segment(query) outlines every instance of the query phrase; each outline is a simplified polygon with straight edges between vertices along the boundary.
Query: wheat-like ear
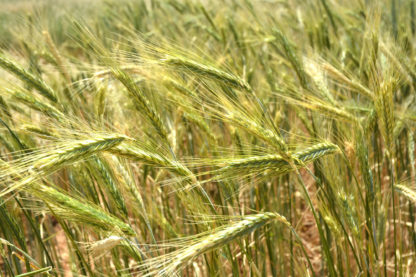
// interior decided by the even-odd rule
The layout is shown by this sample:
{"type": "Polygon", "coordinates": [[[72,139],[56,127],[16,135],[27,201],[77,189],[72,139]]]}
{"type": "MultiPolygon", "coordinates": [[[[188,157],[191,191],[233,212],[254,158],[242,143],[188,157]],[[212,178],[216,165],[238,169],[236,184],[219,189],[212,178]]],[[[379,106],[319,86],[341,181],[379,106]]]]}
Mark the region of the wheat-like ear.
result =
{"type": "Polygon", "coordinates": [[[237,126],[241,128],[262,139],[278,149],[282,154],[285,154],[287,150],[287,146],[286,143],[280,135],[275,133],[270,129],[262,126],[256,121],[246,117],[244,115],[237,112],[233,112],[231,113],[225,114],[225,118],[237,126]]]}
{"type": "Polygon", "coordinates": [[[24,124],[20,129],[30,133],[36,134],[38,136],[44,138],[48,138],[50,139],[56,136],[52,131],[42,127],[43,126],[37,126],[29,124],[24,124]]]}
{"type": "Polygon", "coordinates": [[[125,238],[118,236],[112,235],[104,239],[100,240],[99,240],[85,246],[85,248],[94,258],[102,255],[109,250],[110,250],[120,244],[125,238]]]}
{"type": "Polygon", "coordinates": [[[394,185],[395,189],[401,193],[407,198],[413,202],[415,202],[416,204],[416,191],[413,190],[407,186],[406,186],[402,184],[396,184],[398,185],[394,185]]]}
{"type": "Polygon", "coordinates": [[[0,67],[12,73],[17,77],[27,84],[35,88],[41,94],[53,102],[57,102],[56,94],[53,89],[46,84],[43,80],[35,76],[27,71],[16,63],[8,59],[1,55],[0,56],[0,67]]]}
{"type": "Polygon", "coordinates": [[[29,107],[42,113],[46,115],[54,118],[61,122],[65,121],[65,115],[59,110],[53,106],[45,102],[41,101],[32,95],[22,89],[15,88],[17,89],[6,89],[6,93],[10,94],[13,98],[14,99],[24,104],[29,107]]]}
{"type": "Polygon", "coordinates": [[[352,78],[339,70],[332,65],[326,62],[325,61],[322,65],[322,69],[326,71],[332,78],[335,81],[341,84],[346,86],[354,91],[356,91],[361,94],[370,99],[374,98],[373,97],[373,94],[369,89],[365,87],[358,81],[352,78]]]}
{"type": "MultiPolygon", "coordinates": [[[[299,58],[297,54],[296,54],[293,46],[282,32],[282,31],[276,28],[273,30],[273,34],[277,42],[279,42],[282,46],[287,58],[291,64],[297,75],[299,79],[301,86],[305,89],[309,87],[307,75],[305,72],[302,61],[299,58]]],[[[272,44],[276,47],[275,43],[272,44]]]]}
{"type": "Polygon", "coordinates": [[[237,88],[243,89],[248,91],[252,91],[250,85],[244,80],[234,75],[219,69],[216,67],[206,64],[201,63],[187,58],[181,57],[168,57],[161,60],[161,63],[173,67],[182,69],[187,70],[197,75],[204,77],[213,79],[219,81],[237,88]]]}
{"type": "Polygon", "coordinates": [[[168,141],[168,132],[160,116],[152,106],[149,101],[131,77],[124,71],[120,69],[113,69],[112,72],[114,77],[122,83],[126,88],[131,95],[133,99],[138,106],[138,109],[148,118],[152,125],[158,133],[164,140],[168,141]]]}
{"type": "Polygon", "coordinates": [[[344,108],[329,102],[323,100],[313,96],[304,96],[301,100],[294,97],[286,95],[276,94],[276,95],[289,103],[303,107],[316,112],[320,114],[326,115],[328,117],[332,117],[340,119],[340,120],[349,121],[353,123],[358,123],[359,121],[357,117],[344,108]]]}
{"type": "Polygon", "coordinates": [[[77,222],[83,224],[87,224],[106,232],[119,234],[123,234],[128,236],[132,236],[136,235],[132,227],[118,218],[106,212],[99,207],[90,202],[72,197],[49,184],[49,185],[38,183],[25,188],[26,191],[47,203],[54,213],[64,219],[77,222]]]}
{"type": "MultiPolygon", "coordinates": [[[[206,198],[213,208],[213,204],[209,196],[201,186],[193,172],[185,166],[176,160],[169,158],[164,155],[160,155],[157,153],[143,149],[137,146],[132,143],[123,143],[110,150],[110,152],[120,157],[124,157],[154,166],[164,168],[175,174],[180,177],[182,182],[177,182],[177,184],[175,180],[175,185],[179,190],[180,197],[185,198],[192,198],[191,194],[189,190],[195,187],[199,189],[202,194],[204,198],[206,198]],[[186,184],[182,187],[182,183],[186,184]],[[184,192],[183,190],[187,190],[188,192],[184,192]]],[[[199,207],[205,209],[203,205],[199,207]]]]}
{"type": "Polygon", "coordinates": [[[163,167],[183,177],[189,176],[192,174],[189,169],[184,166],[175,160],[169,159],[166,156],[143,149],[133,144],[129,143],[123,143],[115,147],[109,151],[116,155],[124,157],[151,165],[159,167],[163,167]]]}
{"type": "Polygon", "coordinates": [[[183,241],[183,247],[166,255],[146,260],[143,264],[137,267],[143,274],[143,276],[175,276],[181,269],[187,265],[194,259],[202,254],[214,249],[222,247],[237,238],[251,233],[265,225],[274,222],[280,222],[289,227],[291,226],[286,218],[276,213],[266,212],[242,217],[240,221],[214,229],[190,239],[186,238],[175,240],[176,243],[183,241]]]}
{"type": "Polygon", "coordinates": [[[377,113],[380,126],[380,130],[383,136],[387,149],[392,156],[394,152],[394,136],[395,118],[394,113],[393,92],[396,84],[394,80],[389,80],[381,83],[380,87],[376,92],[374,101],[375,103],[375,108],[377,113]]]}
{"type": "Polygon", "coordinates": [[[52,54],[57,66],[59,71],[68,83],[71,79],[66,67],[64,64],[63,59],[51,37],[49,32],[45,30],[42,33],[47,44],[52,54]]]}
{"type": "Polygon", "coordinates": [[[65,192],[45,181],[41,182],[36,182],[39,176],[24,178],[19,174],[19,170],[14,168],[8,163],[2,162],[1,166],[1,170],[8,169],[8,177],[13,180],[23,178],[24,181],[17,182],[19,184],[8,188],[8,192],[19,188],[40,199],[46,203],[50,209],[53,209],[53,213],[61,217],[61,218],[92,226],[101,230],[108,232],[124,234],[130,236],[136,235],[131,226],[125,223],[116,217],[107,213],[99,207],[88,201],[78,199],[69,195],[65,192]],[[22,187],[23,183],[26,185],[22,187]]]}
{"type": "Polygon", "coordinates": [[[23,186],[28,185],[37,181],[42,177],[50,174],[66,165],[89,157],[94,154],[109,150],[119,144],[128,137],[121,135],[112,135],[104,136],[96,134],[98,135],[94,138],[83,140],[67,141],[64,143],[53,145],[53,148],[46,151],[34,152],[31,154],[26,155],[14,162],[13,166],[6,164],[2,164],[0,167],[0,176],[6,179],[8,178],[14,180],[15,176],[19,176],[19,181],[12,181],[12,184],[4,189],[0,194],[2,196],[23,186]]]}
{"type": "MultiPolygon", "coordinates": [[[[288,158],[277,154],[273,155],[269,155],[253,156],[245,158],[229,159],[217,160],[222,167],[214,172],[217,174],[217,179],[236,178],[265,173],[272,175],[279,175],[287,173],[295,169],[292,167],[288,158]]],[[[294,161],[294,165],[298,168],[302,167],[306,164],[319,158],[324,156],[338,152],[339,150],[338,146],[331,143],[321,143],[291,154],[291,157],[294,161]]]]}
{"type": "Polygon", "coordinates": [[[34,161],[32,169],[37,170],[41,170],[46,173],[54,171],[60,167],[64,164],[72,163],[78,160],[87,158],[92,155],[96,153],[108,150],[118,145],[128,137],[121,135],[111,135],[105,136],[97,137],[85,140],[75,141],[62,149],[56,149],[56,151],[49,153],[42,158],[34,161]]]}

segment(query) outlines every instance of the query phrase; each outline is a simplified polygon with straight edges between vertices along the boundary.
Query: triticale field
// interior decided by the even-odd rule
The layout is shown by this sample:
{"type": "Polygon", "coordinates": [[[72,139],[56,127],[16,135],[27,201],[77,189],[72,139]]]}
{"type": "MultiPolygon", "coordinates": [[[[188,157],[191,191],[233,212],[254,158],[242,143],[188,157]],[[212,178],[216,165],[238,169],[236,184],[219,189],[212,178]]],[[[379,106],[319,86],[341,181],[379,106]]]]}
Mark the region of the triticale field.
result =
{"type": "Polygon", "coordinates": [[[415,155],[416,117],[416,0],[25,0],[0,0],[0,276],[97,276],[194,276],[198,277],[249,276],[384,276],[416,277],[416,170],[415,155]]]}

